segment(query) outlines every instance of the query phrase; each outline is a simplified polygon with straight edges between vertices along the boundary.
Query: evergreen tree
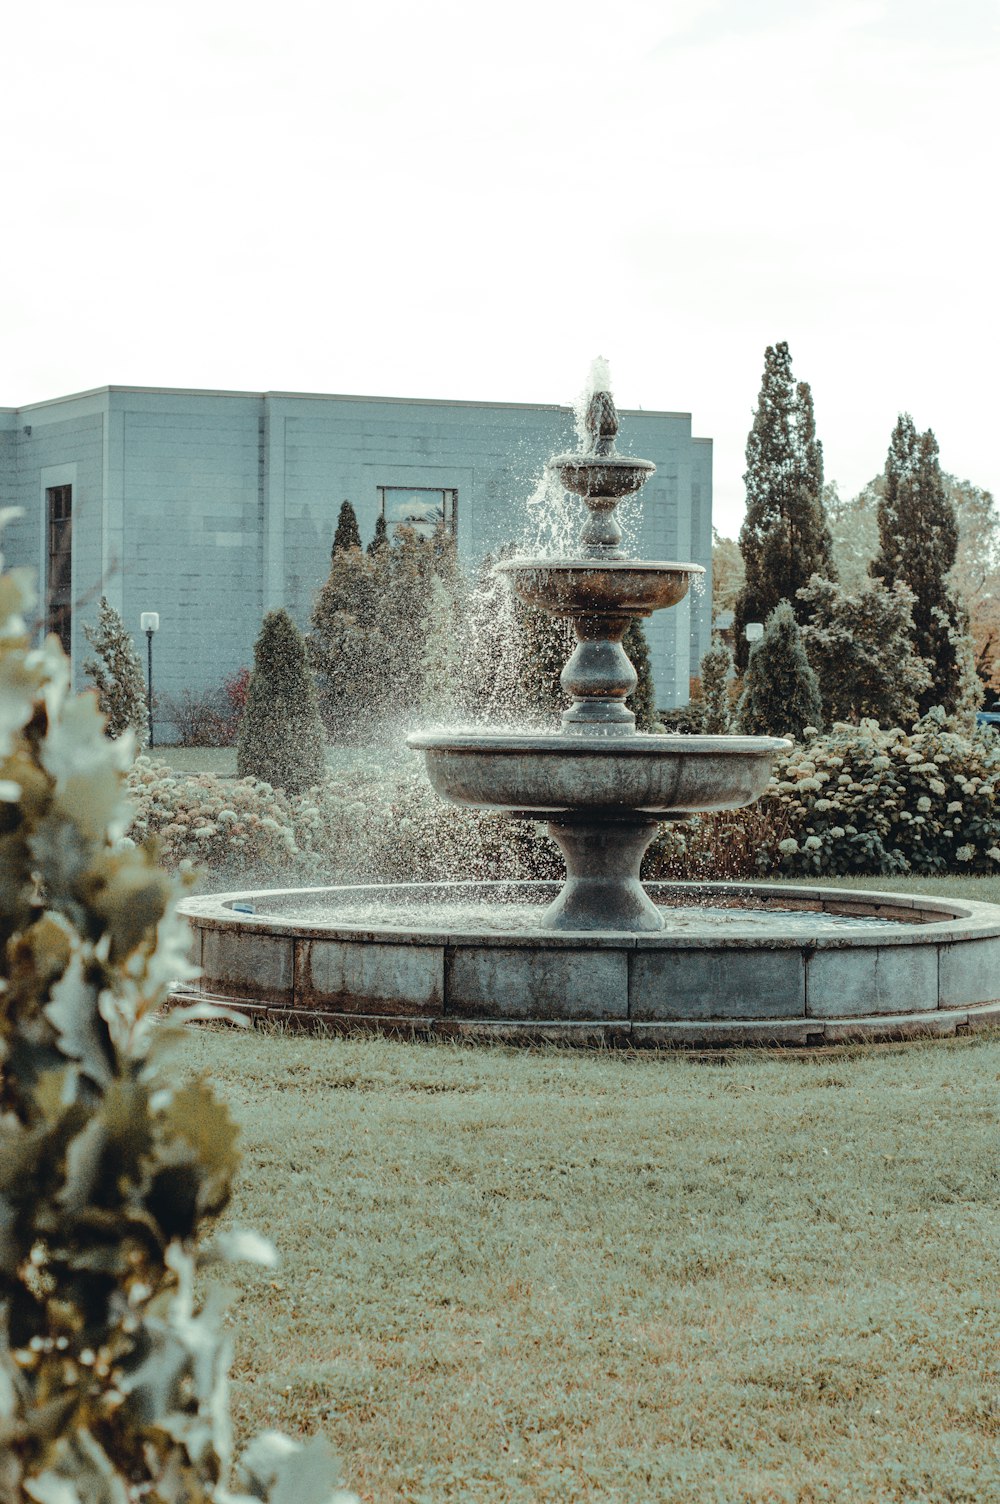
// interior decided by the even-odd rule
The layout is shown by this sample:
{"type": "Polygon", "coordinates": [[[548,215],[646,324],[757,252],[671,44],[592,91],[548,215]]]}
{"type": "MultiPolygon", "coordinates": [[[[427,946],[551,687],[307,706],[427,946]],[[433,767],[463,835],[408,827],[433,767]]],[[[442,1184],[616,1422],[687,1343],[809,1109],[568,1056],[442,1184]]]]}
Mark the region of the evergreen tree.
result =
{"type": "Polygon", "coordinates": [[[422,688],[421,666],[425,649],[424,635],[434,579],[441,579],[456,611],[462,586],[454,536],[443,526],[427,537],[408,527],[399,527],[390,546],[379,549],[372,557],[374,572],[374,622],[381,660],[387,706],[395,716],[409,716],[419,707],[422,688]]]}
{"type": "Polygon", "coordinates": [[[934,705],[941,705],[949,715],[955,711],[960,693],[959,641],[965,631],[959,608],[949,593],[947,577],[957,558],[958,533],[955,507],[946,490],[939,463],[937,440],[931,430],[918,435],[910,414],[901,414],[892,435],[886,464],[884,492],[878,506],[879,549],[871,567],[872,576],[891,587],[900,580],[913,592],[913,640],[917,652],[926,662],[932,679],[920,698],[921,715],[934,705]]]}
{"type": "Polygon", "coordinates": [[[721,735],[730,733],[732,718],[729,689],[734,667],[733,652],[718,634],[714,634],[710,647],[701,660],[700,675],[703,708],[702,715],[702,729],[705,734],[721,735]]]}
{"type": "Polygon", "coordinates": [[[554,716],[559,717],[571,702],[560,682],[561,673],[576,645],[575,634],[569,621],[529,605],[515,595],[514,612],[519,631],[522,654],[521,677],[525,704],[529,717],[549,720],[554,716]]]}
{"type": "Polygon", "coordinates": [[[373,537],[368,546],[367,552],[371,556],[375,556],[382,548],[387,547],[389,542],[387,525],[384,516],[380,513],[376,519],[373,537]]]}
{"type": "Polygon", "coordinates": [[[377,561],[357,547],[334,552],[329,576],[315,599],[306,644],[310,664],[317,676],[320,710],[330,736],[338,742],[353,741],[370,730],[372,717],[379,711],[385,688],[384,654],[380,642],[377,619],[376,584],[377,561]]]}
{"type": "Polygon", "coordinates": [[[821,727],[821,697],[817,677],[807,658],[800,629],[789,601],[782,599],[769,615],[763,636],[751,651],[742,694],[736,710],[736,727],[741,734],[801,737],[805,726],[821,727]]]}
{"type": "Polygon", "coordinates": [[[351,503],[345,499],[340,508],[331,551],[331,559],[336,558],[337,554],[353,548],[361,549],[361,539],[357,516],[351,503]]]}
{"type": "Polygon", "coordinates": [[[851,593],[841,585],[815,576],[800,594],[810,607],[810,620],[802,630],[805,649],[819,681],[825,720],[857,723],[862,717],[876,719],[883,727],[910,726],[918,718],[920,697],[931,680],[924,660],[915,652],[913,641],[913,592],[900,580],[888,590],[881,581],[868,581],[867,588],[851,593]]]}
{"type": "Polygon", "coordinates": [[[315,686],[307,664],[305,644],[292,619],[283,608],[266,614],[254,650],[254,665],[237,742],[237,776],[252,776],[295,795],[319,782],[325,771],[324,739],[315,686]]]}
{"type": "Polygon", "coordinates": [[[87,658],[83,665],[84,674],[92,681],[97,691],[99,707],[107,718],[106,734],[116,740],[129,728],[135,733],[137,750],[141,751],[148,741],[148,707],[146,685],[141,663],[132,638],[127,632],[122,618],[103,595],[100,600],[97,626],[84,626],[84,633],[96,656],[87,658]]]}
{"type": "Polygon", "coordinates": [[[638,676],[638,682],[635,690],[627,699],[626,704],[636,717],[636,730],[643,732],[653,732],[662,728],[658,721],[649,647],[641,619],[631,621],[622,639],[622,645],[638,676]]]}
{"type": "Polygon", "coordinates": [[[458,613],[454,596],[440,575],[434,575],[430,585],[428,603],[421,629],[423,649],[420,665],[420,688],[418,708],[421,717],[434,722],[453,724],[458,719],[462,691],[461,680],[464,655],[458,613]]]}
{"type": "Polygon", "coordinates": [[[747,576],[736,605],[734,628],[738,665],[746,665],[748,648],[743,631],[748,621],[765,621],[780,600],[789,600],[799,621],[807,618],[807,608],[796,595],[814,573],[833,578],[831,539],[823,506],[823,449],[817,438],[810,385],[794,381],[788,344],[783,342],[766,349],[762,386],[747,443],[745,482],[748,508],[739,539],[747,576]]]}
{"type": "MultiPolygon", "coordinates": [[[[469,595],[465,615],[467,653],[463,668],[463,703],[475,721],[515,724],[525,719],[526,712],[523,671],[524,645],[517,615],[518,606],[509,576],[498,572],[493,554],[487,554],[481,565],[476,583],[469,595]]],[[[501,559],[514,553],[512,544],[501,549],[501,559]]]]}

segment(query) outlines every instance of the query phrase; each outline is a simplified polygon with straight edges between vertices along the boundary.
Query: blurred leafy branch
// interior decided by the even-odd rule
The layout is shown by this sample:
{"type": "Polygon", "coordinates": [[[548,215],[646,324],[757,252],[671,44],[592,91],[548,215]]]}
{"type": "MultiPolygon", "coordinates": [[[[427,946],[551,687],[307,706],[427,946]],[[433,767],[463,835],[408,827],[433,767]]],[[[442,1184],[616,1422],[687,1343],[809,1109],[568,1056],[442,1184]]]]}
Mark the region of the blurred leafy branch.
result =
{"type": "Polygon", "coordinates": [[[170,984],[188,975],[186,927],[173,911],[180,887],[156,862],[153,849],[120,841],[130,819],[123,778],[134,757],[130,733],[110,741],[94,695],[71,696],[67,662],[55,637],[34,648],[24,621],[36,602],[30,571],[0,572],[0,1225],[0,1504],[109,1504],[266,1499],[273,1504],[347,1504],[334,1459],[320,1438],[304,1445],[273,1431],[262,1434],[235,1459],[226,1390],[231,1352],[220,1326],[221,1293],[198,1305],[194,1277],[204,1266],[234,1258],[273,1263],[272,1247],[249,1231],[201,1239],[228,1202],[238,1159],[235,1126],[204,1080],[177,1081],[166,1064],[180,1033],[177,1014],[168,1025],[155,1016],[170,984]]]}

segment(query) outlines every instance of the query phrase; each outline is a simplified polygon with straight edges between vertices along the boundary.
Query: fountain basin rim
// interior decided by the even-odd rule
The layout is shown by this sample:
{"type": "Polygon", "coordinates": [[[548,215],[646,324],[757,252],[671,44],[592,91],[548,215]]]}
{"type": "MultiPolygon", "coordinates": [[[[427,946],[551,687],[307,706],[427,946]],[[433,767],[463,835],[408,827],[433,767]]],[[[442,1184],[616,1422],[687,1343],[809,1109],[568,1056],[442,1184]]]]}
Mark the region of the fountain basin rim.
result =
{"type": "Polygon", "coordinates": [[[585,556],[544,555],[528,557],[517,556],[498,562],[495,567],[496,572],[510,573],[519,571],[604,573],[610,571],[625,573],[639,572],[656,574],[705,575],[705,567],[693,562],[651,561],[609,557],[585,556]]]}
{"type": "Polygon", "coordinates": [[[406,745],[415,750],[478,752],[516,755],[526,752],[545,756],[674,758],[717,756],[721,754],[751,757],[776,754],[793,746],[788,738],[733,735],[691,735],[684,733],[593,733],[587,734],[503,732],[469,730],[413,732],[406,737],[406,745]]]}
{"type": "MultiPolygon", "coordinates": [[[[280,912],[246,914],[233,910],[233,904],[302,899],[363,900],[366,896],[397,895],[406,903],[428,895],[458,900],[498,890],[510,896],[515,889],[547,896],[558,889],[558,882],[516,880],[487,882],[452,881],[348,885],[235,891],[183,899],[176,912],[202,929],[292,935],[298,938],[424,946],[463,944],[502,949],[529,947],[533,950],[712,950],[714,942],[694,933],[610,931],[543,931],[531,928],[492,931],[468,926],[435,924],[398,926],[370,919],[347,920],[341,915],[326,921],[281,916],[280,912]]],[[[797,907],[821,915],[858,911],[858,918],[880,909],[935,917],[904,919],[875,928],[846,928],[806,938],[802,932],[733,934],[714,940],[715,947],[743,951],[791,950],[828,951],[1000,940],[1000,905],[974,900],[894,893],[890,890],[844,889],[795,883],[672,881],[645,884],[652,898],[691,896],[692,904],[710,897],[757,900],[763,909],[797,907]]]]}
{"type": "Polygon", "coordinates": [[[654,462],[637,456],[623,455],[617,452],[606,455],[578,452],[568,452],[551,456],[547,462],[547,467],[552,469],[569,467],[593,469],[607,469],[616,468],[643,472],[649,474],[655,472],[656,466],[654,462]]]}

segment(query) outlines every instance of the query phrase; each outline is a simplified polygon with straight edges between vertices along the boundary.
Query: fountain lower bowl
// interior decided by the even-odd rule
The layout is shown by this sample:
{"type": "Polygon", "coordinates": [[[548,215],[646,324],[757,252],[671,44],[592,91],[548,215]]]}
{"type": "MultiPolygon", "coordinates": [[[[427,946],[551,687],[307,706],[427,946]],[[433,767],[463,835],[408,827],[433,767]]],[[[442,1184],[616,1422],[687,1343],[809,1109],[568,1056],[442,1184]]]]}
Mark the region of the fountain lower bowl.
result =
{"type": "Polygon", "coordinates": [[[966,901],[789,884],[648,884],[648,889],[667,923],[659,933],[545,933],[532,922],[558,892],[553,883],[437,883],[233,893],[184,900],[179,909],[191,925],[193,958],[203,971],[198,985],[174,989],[174,1001],[208,1000],[224,1003],[253,1019],[341,1032],[360,1030],[488,1040],[714,1047],[742,1044],[816,1045],[913,1036],[950,1036],[1000,1024],[1000,906],[966,901]]]}

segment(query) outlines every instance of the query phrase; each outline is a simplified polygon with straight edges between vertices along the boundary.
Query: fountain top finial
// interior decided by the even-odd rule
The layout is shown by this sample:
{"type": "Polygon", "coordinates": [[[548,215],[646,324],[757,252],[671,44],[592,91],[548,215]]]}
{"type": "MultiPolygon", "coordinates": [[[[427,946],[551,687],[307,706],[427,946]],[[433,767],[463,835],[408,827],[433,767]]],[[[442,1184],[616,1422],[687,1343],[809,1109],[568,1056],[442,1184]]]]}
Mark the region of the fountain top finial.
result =
{"type": "Polygon", "coordinates": [[[596,456],[607,456],[615,453],[615,442],[619,429],[619,420],[615,404],[610,392],[606,390],[594,391],[590,398],[585,415],[585,427],[589,436],[589,451],[596,456]]]}

